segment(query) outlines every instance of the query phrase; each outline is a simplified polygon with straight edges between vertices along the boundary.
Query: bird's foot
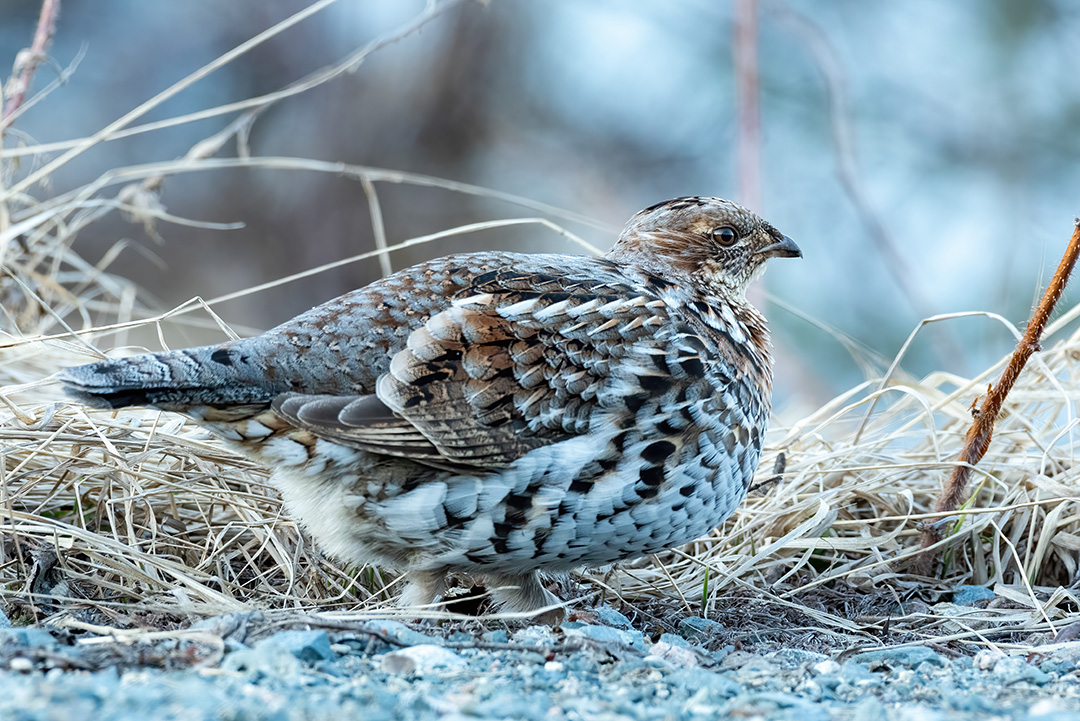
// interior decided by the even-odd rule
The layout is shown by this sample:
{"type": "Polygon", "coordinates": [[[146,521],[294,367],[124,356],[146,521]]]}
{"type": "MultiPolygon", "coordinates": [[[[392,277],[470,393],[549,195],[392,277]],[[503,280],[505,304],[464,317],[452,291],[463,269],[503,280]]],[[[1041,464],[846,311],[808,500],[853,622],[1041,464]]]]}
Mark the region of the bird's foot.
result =
{"type": "Polygon", "coordinates": [[[538,612],[528,618],[534,623],[555,626],[559,626],[565,621],[567,613],[562,601],[542,586],[535,571],[522,575],[499,575],[489,577],[489,587],[500,611],[526,614],[538,612]]]}

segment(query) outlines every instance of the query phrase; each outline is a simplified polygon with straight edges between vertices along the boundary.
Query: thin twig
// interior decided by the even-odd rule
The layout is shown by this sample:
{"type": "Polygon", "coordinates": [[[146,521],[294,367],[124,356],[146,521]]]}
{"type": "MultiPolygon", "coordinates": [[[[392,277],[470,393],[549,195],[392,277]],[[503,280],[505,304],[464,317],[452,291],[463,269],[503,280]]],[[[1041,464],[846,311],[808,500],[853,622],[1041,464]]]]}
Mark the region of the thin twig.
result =
{"type": "Polygon", "coordinates": [[[393,271],[389,255],[387,251],[388,245],[381,207],[373,181],[366,177],[362,177],[361,182],[364,192],[367,197],[376,250],[384,251],[378,257],[381,273],[383,277],[389,276],[393,271]]]}
{"type": "Polygon", "coordinates": [[[0,133],[10,124],[10,118],[23,103],[30,86],[37,67],[47,56],[47,50],[53,36],[60,7],[60,0],[43,0],[37,25],[30,49],[19,53],[16,62],[16,74],[10,82],[7,90],[10,100],[4,104],[0,127],[0,133]]]}
{"type": "MultiPolygon", "coordinates": [[[[1064,255],[1011,358],[996,384],[990,387],[980,408],[974,414],[974,420],[968,431],[958,462],[936,506],[937,513],[950,513],[958,507],[964,496],[964,492],[972,469],[984,456],[992,438],[994,426],[1006,398],[1031,355],[1040,348],[1039,343],[1048,319],[1061,296],[1080,252],[1080,219],[1078,219],[1064,255]]],[[[925,524],[922,533],[922,552],[913,563],[912,570],[919,575],[928,575],[934,566],[935,554],[928,548],[941,540],[940,524],[925,524]]]]}

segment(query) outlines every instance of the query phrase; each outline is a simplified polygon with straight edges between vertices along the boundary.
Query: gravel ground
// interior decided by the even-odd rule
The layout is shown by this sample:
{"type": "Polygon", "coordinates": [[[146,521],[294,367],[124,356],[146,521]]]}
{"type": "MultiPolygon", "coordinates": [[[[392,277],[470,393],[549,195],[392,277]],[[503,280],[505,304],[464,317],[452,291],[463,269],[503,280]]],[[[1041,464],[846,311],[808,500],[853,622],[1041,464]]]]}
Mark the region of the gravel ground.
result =
{"type": "Polygon", "coordinates": [[[1050,653],[1009,656],[990,651],[950,659],[924,646],[905,646],[829,656],[804,650],[714,648],[720,626],[694,616],[677,623],[678,633],[651,638],[634,629],[622,615],[606,606],[589,615],[594,623],[572,622],[557,630],[542,626],[492,630],[474,622],[467,631],[431,625],[411,627],[391,620],[356,622],[347,630],[293,629],[270,632],[261,613],[238,614],[205,621],[188,630],[115,639],[36,628],[0,628],[0,719],[188,720],[203,719],[512,719],[798,719],[1080,719],[1080,643],[1067,644],[1050,653]]]}

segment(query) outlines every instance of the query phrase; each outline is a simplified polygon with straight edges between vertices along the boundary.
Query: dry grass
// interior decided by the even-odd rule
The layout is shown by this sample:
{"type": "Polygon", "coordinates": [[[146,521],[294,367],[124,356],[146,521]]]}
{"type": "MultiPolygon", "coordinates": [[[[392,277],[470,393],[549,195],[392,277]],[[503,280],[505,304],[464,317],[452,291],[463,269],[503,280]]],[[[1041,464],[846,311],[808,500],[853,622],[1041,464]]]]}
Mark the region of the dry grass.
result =
{"type": "MultiPolygon", "coordinates": [[[[239,165],[327,171],[362,181],[378,226],[377,183],[415,183],[507,200],[544,216],[480,223],[398,243],[390,249],[495,227],[536,222],[588,248],[587,244],[550,218],[577,223],[588,220],[521,198],[429,177],[294,158],[250,158],[241,141],[235,158],[212,158],[272,103],[333,79],[383,44],[407,34],[445,7],[435,3],[409,26],[282,92],[140,128],[129,128],[136,112],[87,139],[62,146],[27,146],[5,154],[23,159],[23,172],[4,160],[0,205],[0,581],[6,606],[27,620],[75,618],[119,626],[164,625],[239,609],[386,612],[396,588],[375,568],[345,568],[322,556],[285,516],[263,470],[235,456],[177,416],[146,411],[93,412],[66,404],[43,378],[59,368],[88,361],[96,346],[124,346],[128,331],[185,322],[231,330],[212,313],[216,303],[318,272],[322,267],[206,302],[196,299],[163,315],[144,305],[133,284],[106,271],[119,246],[95,267],[78,256],[77,234],[103,214],[121,210],[144,222],[192,222],[171,217],[155,193],[170,175],[239,165]],[[26,195],[62,161],[98,141],[239,110],[244,112],[223,131],[199,144],[182,160],[116,169],[70,193],[42,200],[26,195]],[[68,152],[40,168],[27,160],[61,150],[68,152]]],[[[646,624],[661,626],[692,612],[753,625],[752,634],[829,639],[828,644],[932,641],[992,644],[1060,630],[1080,605],[1075,594],[1080,533],[1074,401],[1080,396],[1080,336],[1059,337],[1075,311],[1048,329],[1046,349],[1035,356],[1007,400],[991,449],[978,468],[972,501],[948,518],[931,512],[971,422],[970,407],[1001,364],[970,380],[941,372],[920,380],[903,377],[898,360],[883,378],[861,384],[807,417],[773,430],[758,480],[769,479],[779,451],[788,460],[784,478],[752,494],[734,516],[711,536],[661,556],[589,576],[584,583],[646,624]],[[944,527],[945,580],[913,577],[904,566],[919,550],[920,529],[928,522],[944,527]],[[990,585],[998,595],[988,608],[955,607],[948,590],[962,583],[990,585]]],[[[382,249],[339,261],[352,263],[387,251],[382,249]]],[[[171,95],[167,91],[139,111],[144,112],[171,95]]]]}

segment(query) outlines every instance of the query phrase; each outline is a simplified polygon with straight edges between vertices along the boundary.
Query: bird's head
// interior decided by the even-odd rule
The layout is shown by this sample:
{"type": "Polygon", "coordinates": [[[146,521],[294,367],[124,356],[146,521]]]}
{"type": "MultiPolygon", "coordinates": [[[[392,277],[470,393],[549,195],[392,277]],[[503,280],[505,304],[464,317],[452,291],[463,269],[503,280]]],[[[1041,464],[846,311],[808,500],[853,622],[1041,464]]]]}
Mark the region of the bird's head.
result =
{"type": "Polygon", "coordinates": [[[802,253],[796,244],[754,213],[731,201],[712,197],[682,197],[657,204],[639,212],[631,218],[606,257],[667,278],[685,278],[709,291],[735,299],[744,297],[747,286],[764,271],[766,260],[776,257],[801,257],[802,253]]]}

